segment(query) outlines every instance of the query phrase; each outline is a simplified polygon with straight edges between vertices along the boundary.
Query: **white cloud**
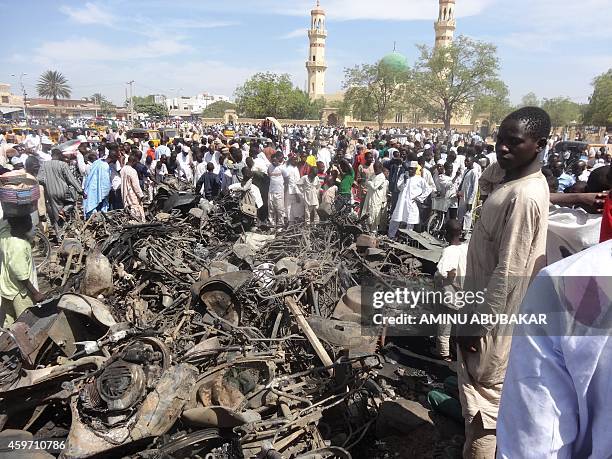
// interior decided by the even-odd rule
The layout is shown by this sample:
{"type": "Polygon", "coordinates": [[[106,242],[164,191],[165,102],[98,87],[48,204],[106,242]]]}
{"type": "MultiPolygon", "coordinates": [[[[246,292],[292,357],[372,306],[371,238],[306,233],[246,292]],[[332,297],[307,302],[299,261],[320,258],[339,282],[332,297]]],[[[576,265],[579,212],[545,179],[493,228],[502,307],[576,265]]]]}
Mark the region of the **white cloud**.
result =
{"type": "Polygon", "coordinates": [[[65,61],[136,61],[173,55],[191,50],[191,47],[174,38],[165,38],[153,40],[149,40],[144,44],[128,46],[114,46],[87,38],[78,38],[44,43],[35,50],[34,61],[44,64],[60,60],[65,61]]]}
{"type": "Polygon", "coordinates": [[[307,35],[307,29],[303,27],[304,28],[299,28],[289,32],[279,37],[281,39],[291,39],[301,37],[306,37],[307,35]]]}
{"type": "Polygon", "coordinates": [[[109,12],[104,10],[94,3],[88,2],[81,8],[74,8],[67,6],[60,7],[61,12],[69,16],[70,19],[81,24],[111,24],[115,17],[109,12]]]}
{"type": "MultiPolygon", "coordinates": [[[[329,20],[341,21],[352,20],[392,20],[396,21],[417,20],[434,20],[438,14],[438,2],[431,0],[375,0],[325,0],[320,3],[329,20]]],[[[279,3],[264,0],[259,2],[267,4],[273,12],[280,14],[303,16],[309,15],[315,3],[311,0],[298,0],[279,3]]],[[[457,17],[464,17],[478,14],[494,0],[462,0],[457,8],[457,17]]]]}
{"type": "Polygon", "coordinates": [[[537,52],[557,52],[564,42],[570,45],[592,39],[594,44],[603,40],[612,38],[612,30],[608,27],[602,14],[610,8],[609,0],[582,0],[578,2],[566,2],[561,5],[555,0],[515,0],[510,4],[504,0],[499,0],[495,7],[496,16],[503,17],[514,15],[517,11],[521,11],[521,19],[513,23],[513,32],[504,36],[498,36],[497,41],[505,45],[522,50],[537,52]]]}
{"type": "MultiPolygon", "coordinates": [[[[321,5],[330,21],[359,20],[387,20],[396,21],[419,20],[434,20],[438,14],[438,2],[434,0],[321,0],[321,5]]],[[[308,17],[315,4],[315,0],[235,0],[232,4],[234,8],[244,14],[273,14],[308,17]]],[[[464,17],[478,14],[496,0],[459,0],[457,11],[457,17],[464,17]]],[[[201,11],[225,12],[228,7],[222,2],[190,2],[190,0],[175,0],[178,2],[201,11]]],[[[162,4],[164,0],[157,0],[156,4],[162,4]]]]}
{"type": "Polygon", "coordinates": [[[161,25],[168,29],[206,29],[228,27],[240,25],[240,22],[234,21],[212,21],[189,19],[181,19],[177,20],[171,20],[159,25],[161,25]]]}

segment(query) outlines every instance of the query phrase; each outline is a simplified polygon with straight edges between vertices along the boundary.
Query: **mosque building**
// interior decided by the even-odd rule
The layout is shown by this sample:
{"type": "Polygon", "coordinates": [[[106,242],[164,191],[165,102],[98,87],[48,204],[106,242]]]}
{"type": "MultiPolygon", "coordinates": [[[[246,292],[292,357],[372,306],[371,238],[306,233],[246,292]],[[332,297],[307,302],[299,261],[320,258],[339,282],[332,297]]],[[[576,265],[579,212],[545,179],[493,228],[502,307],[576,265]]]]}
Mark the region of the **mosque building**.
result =
{"type": "MultiPolygon", "coordinates": [[[[308,32],[309,44],[309,54],[306,66],[308,75],[307,92],[312,100],[324,96],[326,102],[321,121],[326,124],[333,125],[340,124],[358,126],[372,125],[373,121],[367,122],[353,119],[350,115],[346,116],[340,116],[337,108],[330,106],[331,102],[343,100],[343,92],[332,94],[325,94],[325,74],[327,67],[325,59],[325,49],[327,34],[325,23],[325,13],[318,0],[311,13],[311,23],[308,32]]],[[[439,10],[438,17],[434,24],[435,48],[447,46],[452,42],[456,28],[455,11],[455,0],[439,0],[439,10]]],[[[404,127],[416,126],[433,127],[441,127],[443,123],[433,123],[417,110],[408,110],[396,113],[391,119],[385,120],[385,126],[404,127]]],[[[396,70],[403,70],[408,68],[408,59],[403,55],[395,50],[395,45],[393,51],[382,58],[380,64],[396,70]]],[[[481,127],[479,120],[478,126],[471,124],[471,114],[466,114],[452,120],[452,127],[465,130],[481,127]]]]}

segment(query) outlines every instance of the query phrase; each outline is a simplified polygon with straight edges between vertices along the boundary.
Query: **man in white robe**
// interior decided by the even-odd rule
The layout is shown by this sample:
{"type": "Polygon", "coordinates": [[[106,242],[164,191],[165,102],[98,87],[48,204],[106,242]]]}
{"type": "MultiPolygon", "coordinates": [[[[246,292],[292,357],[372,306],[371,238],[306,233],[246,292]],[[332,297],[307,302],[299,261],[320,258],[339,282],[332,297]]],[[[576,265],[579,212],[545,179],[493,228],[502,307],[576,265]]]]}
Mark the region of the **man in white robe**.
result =
{"type": "Polygon", "coordinates": [[[417,201],[422,203],[430,193],[430,191],[425,181],[421,176],[417,176],[416,172],[418,165],[418,161],[410,161],[408,170],[398,179],[397,187],[400,192],[400,195],[389,225],[388,237],[394,239],[399,228],[402,222],[406,223],[408,229],[411,229],[420,222],[419,209],[417,205],[417,201]]]}
{"type": "Polygon", "coordinates": [[[551,127],[550,117],[540,108],[524,107],[508,115],[500,125],[496,147],[498,163],[504,174],[503,180],[495,187],[483,205],[480,217],[475,226],[469,245],[464,289],[482,295],[483,300],[466,305],[466,313],[471,315],[467,324],[458,327],[457,369],[460,399],[465,423],[465,442],[462,456],[467,459],[495,458],[497,417],[512,338],[512,324],[496,324],[501,314],[516,314],[532,277],[545,265],[545,255],[549,194],[547,182],[540,170],[539,156],[545,146],[551,127]],[[491,317],[491,322],[472,322],[474,318],[491,317]]]}
{"type": "Polygon", "coordinates": [[[179,177],[190,183],[193,182],[193,162],[190,149],[186,146],[184,144],[181,148],[181,153],[177,155],[178,171],[179,177]]]}
{"type": "Polygon", "coordinates": [[[302,198],[302,194],[298,186],[300,178],[299,170],[296,164],[296,158],[291,156],[287,165],[283,170],[283,175],[286,186],[285,199],[286,214],[289,222],[294,222],[303,218],[305,212],[304,207],[304,203],[302,198]]]}
{"type": "Polygon", "coordinates": [[[327,171],[331,162],[331,153],[329,149],[327,147],[327,143],[323,141],[321,149],[318,151],[317,156],[317,162],[322,161],[325,165],[325,170],[327,171]]]}
{"type": "Polygon", "coordinates": [[[374,176],[370,180],[366,181],[366,194],[363,205],[362,214],[368,214],[368,225],[370,232],[375,233],[379,230],[380,223],[384,220],[387,201],[388,181],[384,175],[382,163],[378,161],[374,163],[374,176]]]}
{"type": "Polygon", "coordinates": [[[599,244],[560,261],[540,271],[527,292],[521,306],[520,313],[537,316],[544,315],[547,323],[526,328],[515,335],[512,343],[499,412],[497,427],[498,436],[497,457],[505,459],[520,458],[589,458],[610,457],[612,447],[610,399],[612,374],[612,340],[610,336],[610,310],[612,303],[612,283],[609,276],[612,263],[612,240],[599,244]]]}
{"type": "Polygon", "coordinates": [[[216,144],[215,147],[211,147],[208,151],[205,152],[204,157],[204,164],[213,163],[214,168],[212,173],[219,174],[220,170],[220,151],[216,149],[216,144]]]}
{"type": "Polygon", "coordinates": [[[462,221],[464,232],[470,232],[472,225],[472,210],[476,205],[479,175],[477,170],[474,166],[473,158],[467,157],[465,160],[465,173],[461,182],[458,193],[459,201],[458,217],[459,221],[462,221]]]}
{"type": "Polygon", "coordinates": [[[319,221],[319,216],[317,210],[319,206],[319,198],[321,183],[315,168],[311,168],[308,175],[302,176],[298,182],[298,187],[303,193],[302,197],[304,202],[304,210],[305,212],[304,217],[306,225],[312,223],[317,224],[319,221]]]}

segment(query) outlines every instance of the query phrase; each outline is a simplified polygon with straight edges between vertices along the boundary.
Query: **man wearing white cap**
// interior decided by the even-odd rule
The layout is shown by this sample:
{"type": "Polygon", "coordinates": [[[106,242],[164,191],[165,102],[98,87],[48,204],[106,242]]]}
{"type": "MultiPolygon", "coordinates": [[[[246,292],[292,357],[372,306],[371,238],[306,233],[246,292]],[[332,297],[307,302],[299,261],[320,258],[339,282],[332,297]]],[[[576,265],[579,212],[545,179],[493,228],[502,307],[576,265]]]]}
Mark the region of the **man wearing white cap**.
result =
{"type": "Polygon", "coordinates": [[[193,179],[193,162],[190,148],[185,145],[181,145],[181,153],[177,156],[177,160],[179,167],[179,178],[183,178],[187,183],[192,183],[193,179]]]}
{"type": "Polygon", "coordinates": [[[412,229],[415,225],[420,223],[419,212],[417,201],[422,203],[427,197],[431,191],[422,177],[415,174],[418,167],[418,161],[410,161],[408,171],[398,178],[397,187],[400,194],[389,225],[388,236],[393,240],[402,222],[407,223],[407,229],[412,229]]]}
{"type": "Polygon", "coordinates": [[[41,148],[41,138],[35,130],[31,130],[28,134],[25,139],[24,144],[26,148],[32,152],[38,152],[41,148]]]}
{"type": "Polygon", "coordinates": [[[327,147],[327,142],[322,142],[321,145],[321,150],[320,148],[317,154],[317,162],[323,162],[325,166],[325,170],[327,171],[331,162],[331,153],[329,149],[327,147]]]}

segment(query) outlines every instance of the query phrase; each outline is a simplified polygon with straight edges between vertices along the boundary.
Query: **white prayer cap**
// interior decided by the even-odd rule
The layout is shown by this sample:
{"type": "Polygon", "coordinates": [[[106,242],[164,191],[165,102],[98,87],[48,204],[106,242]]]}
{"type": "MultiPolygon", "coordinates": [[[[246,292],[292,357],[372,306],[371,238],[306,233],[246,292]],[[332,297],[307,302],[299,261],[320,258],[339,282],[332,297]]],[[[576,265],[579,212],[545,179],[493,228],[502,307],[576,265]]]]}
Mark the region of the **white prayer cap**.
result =
{"type": "Polygon", "coordinates": [[[430,149],[431,149],[431,145],[429,144],[425,144],[424,147],[425,150],[430,149]]]}
{"type": "Polygon", "coordinates": [[[442,159],[438,160],[436,164],[439,165],[444,165],[445,163],[446,162],[442,159]]]}
{"type": "Polygon", "coordinates": [[[416,161],[410,161],[409,166],[409,168],[416,168],[414,169],[418,168],[418,162],[416,161]]]}

